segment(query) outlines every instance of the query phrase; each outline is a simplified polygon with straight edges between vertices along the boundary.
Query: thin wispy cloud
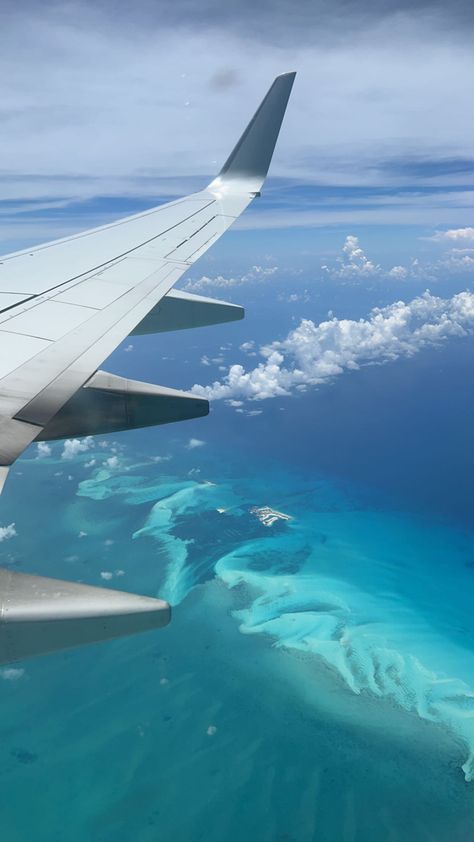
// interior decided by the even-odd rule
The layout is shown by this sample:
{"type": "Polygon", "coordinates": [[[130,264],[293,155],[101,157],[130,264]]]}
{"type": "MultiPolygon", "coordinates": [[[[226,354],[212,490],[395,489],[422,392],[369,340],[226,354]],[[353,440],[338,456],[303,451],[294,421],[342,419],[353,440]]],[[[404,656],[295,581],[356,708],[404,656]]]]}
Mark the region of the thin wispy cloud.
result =
{"type": "MultiPolygon", "coordinates": [[[[271,23],[250,4],[239,4],[238,15],[209,3],[199,5],[199,26],[190,3],[177,3],[173,14],[163,2],[152,11],[149,4],[139,4],[132,15],[110,3],[80,3],[59,7],[55,4],[31,5],[28,15],[13,9],[3,19],[0,70],[9,83],[2,100],[2,135],[0,142],[5,197],[59,202],[102,195],[153,196],[164,189],[163,179],[201,177],[205,181],[224,160],[275,73],[295,68],[299,77],[272,168],[273,177],[337,184],[429,181],[436,177],[436,162],[451,161],[447,176],[453,180],[456,160],[466,179],[466,162],[472,161],[474,118],[464,104],[470,101],[473,60],[471,45],[462,28],[453,26],[453,14],[423,13],[413,6],[383,11],[375,4],[362,14],[344,4],[344,33],[357,31],[357,38],[342,37],[337,5],[330,12],[319,4],[300,4],[297,15],[289,14],[288,4],[272,4],[271,23]],[[400,165],[405,154],[412,166],[400,165]],[[200,55],[198,72],[194,56],[200,55]]],[[[171,183],[171,194],[180,187],[171,183]]]]}

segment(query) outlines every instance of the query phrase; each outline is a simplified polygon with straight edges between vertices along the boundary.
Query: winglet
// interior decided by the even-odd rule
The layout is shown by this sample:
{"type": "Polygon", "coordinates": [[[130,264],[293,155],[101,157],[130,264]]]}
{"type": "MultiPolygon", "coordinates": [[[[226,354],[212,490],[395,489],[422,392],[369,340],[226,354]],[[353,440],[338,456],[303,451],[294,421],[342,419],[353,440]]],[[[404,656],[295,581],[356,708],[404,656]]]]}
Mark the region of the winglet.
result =
{"type": "Polygon", "coordinates": [[[290,72],[277,77],[215,180],[209,185],[209,189],[218,188],[229,183],[240,192],[258,192],[266,177],[294,81],[296,73],[290,72]]]}

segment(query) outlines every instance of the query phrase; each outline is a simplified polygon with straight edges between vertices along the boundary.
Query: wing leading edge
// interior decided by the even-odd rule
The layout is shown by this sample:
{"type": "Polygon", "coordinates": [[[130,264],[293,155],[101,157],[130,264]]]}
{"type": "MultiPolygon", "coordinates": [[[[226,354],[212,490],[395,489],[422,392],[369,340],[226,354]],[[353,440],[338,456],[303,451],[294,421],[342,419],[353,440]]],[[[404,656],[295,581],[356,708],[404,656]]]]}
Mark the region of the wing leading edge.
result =
{"type": "MultiPolygon", "coordinates": [[[[235,320],[243,317],[243,308],[171,290],[175,283],[225,232],[258,194],[267,174],[295,76],[289,73],[278,76],[217,177],[202,191],[108,225],[0,258],[0,493],[11,465],[32,441],[158,424],[208,414],[207,401],[179,392],[97,371],[100,365],[128,335],[186,328],[235,320]]],[[[52,645],[49,634],[54,620],[54,595],[68,591],[66,583],[20,578],[0,572],[0,661],[42,652],[164,624],[169,615],[169,605],[131,602],[124,609],[122,596],[112,600],[113,591],[94,588],[95,619],[86,611],[90,595],[76,585],[66,601],[71,611],[55,609],[62,625],[55,625],[65,644],[52,645]],[[43,619],[23,608],[37,603],[40,592],[53,614],[43,619]],[[136,616],[142,611],[149,612],[149,620],[111,621],[118,613],[136,616]],[[35,642],[39,622],[45,625],[44,644],[35,642]],[[8,623],[8,641],[5,645],[7,592],[9,617],[22,618],[8,623]],[[16,650],[11,638],[21,630],[21,643],[16,650]]]]}

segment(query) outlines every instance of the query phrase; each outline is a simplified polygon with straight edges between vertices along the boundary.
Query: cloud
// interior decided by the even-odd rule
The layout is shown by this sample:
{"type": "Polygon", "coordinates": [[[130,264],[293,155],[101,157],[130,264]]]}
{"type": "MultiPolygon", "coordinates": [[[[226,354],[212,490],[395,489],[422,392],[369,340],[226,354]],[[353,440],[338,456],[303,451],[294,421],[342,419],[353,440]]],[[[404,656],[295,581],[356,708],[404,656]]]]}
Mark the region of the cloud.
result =
{"type": "Polygon", "coordinates": [[[25,676],[25,668],[18,668],[10,667],[0,669],[0,676],[3,680],[12,681],[17,681],[25,676]]]}
{"type": "Polygon", "coordinates": [[[354,235],[348,235],[342,248],[343,256],[338,258],[336,266],[323,265],[322,269],[328,273],[331,277],[338,278],[368,278],[380,275],[383,272],[381,266],[375,263],[367,257],[360,245],[358,237],[354,235]]]}
{"type": "Polygon", "coordinates": [[[169,461],[172,459],[172,455],[167,454],[169,455],[159,455],[151,457],[150,457],[152,462],[159,463],[169,461]]]}
{"type": "Polygon", "coordinates": [[[341,261],[341,266],[340,273],[345,274],[356,274],[365,276],[375,274],[380,271],[380,267],[369,259],[367,257],[359,244],[358,238],[353,235],[347,235],[343,248],[344,255],[346,256],[347,262],[341,261]]]}
{"type": "MultiPolygon", "coordinates": [[[[325,264],[321,268],[326,275],[333,279],[345,281],[363,281],[369,279],[386,279],[398,281],[413,280],[423,280],[431,282],[448,273],[455,274],[474,271],[474,248],[451,248],[435,260],[422,262],[418,258],[412,259],[407,266],[397,265],[387,270],[369,258],[361,246],[357,237],[353,235],[348,235],[342,248],[342,256],[337,258],[333,265],[325,264]]],[[[474,229],[461,229],[451,232],[443,232],[454,236],[448,237],[446,241],[455,241],[458,234],[458,240],[462,241],[464,235],[459,234],[458,230],[469,231],[474,229]]],[[[437,233],[434,237],[422,239],[438,239],[437,233]]],[[[464,240],[469,241],[468,234],[464,240]]]]}
{"type": "Polygon", "coordinates": [[[189,291],[201,291],[210,287],[225,288],[237,286],[257,281],[266,280],[278,271],[278,267],[264,267],[255,265],[246,273],[239,276],[227,278],[221,275],[215,277],[203,276],[195,281],[191,280],[186,283],[185,289],[189,291]]]}
{"type": "Polygon", "coordinates": [[[186,445],[187,449],[191,449],[190,450],[198,448],[203,446],[206,444],[205,441],[197,439],[198,438],[190,438],[188,444],[186,445]]]}
{"type": "Polygon", "coordinates": [[[52,455],[52,449],[50,445],[46,442],[41,441],[37,443],[37,459],[46,458],[52,455]]]}
{"type": "Polygon", "coordinates": [[[0,527],[0,542],[10,539],[18,535],[15,527],[15,523],[12,523],[4,527],[0,527]]]}
{"type": "Polygon", "coordinates": [[[10,82],[1,106],[2,132],[0,140],[2,237],[11,247],[63,236],[87,226],[103,224],[124,213],[124,197],[138,198],[144,205],[202,188],[223,163],[274,75],[282,70],[282,59],[298,69],[298,77],[270,175],[284,180],[284,185],[376,186],[368,208],[343,202],[331,207],[318,192],[317,203],[272,204],[270,184],[265,204],[252,210],[237,224],[247,228],[310,226],[359,221],[443,226],[470,225],[467,191],[460,191],[447,208],[432,185],[465,185],[473,167],[472,142],[474,118],[466,107],[471,95],[472,63],[471,30],[458,21],[473,18],[469,3],[413,2],[315,2],[300,0],[297,15],[289,2],[266,0],[260,4],[204,2],[138,3],[132,8],[123,2],[37,3],[27,1],[28,14],[11,4],[3,17],[0,73],[10,82]],[[392,196],[393,186],[427,185],[426,195],[392,196]],[[121,198],[115,203],[94,201],[103,196],[121,198]],[[201,56],[197,73],[194,56],[201,56]]]}
{"type": "Polygon", "coordinates": [[[119,459],[117,455],[113,455],[105,460],[103,464],[107,467],[111,469],[116,469],[119,465],[119,459]]]}
{"type": "Polygon", "coordinates": [[[474,227],[465,227],[463,228],[451,229],[444,231],[437,231],[431,238],[432,240],[444,242],[474,242],[474,227]]]}
{"type": "Polygon", "coordinates": [[[86,452],[92,448],[94,444],[94,440],[92,436],[89,436],[83,439],[67,439],[64,444],[63,450],[61,456],[62,459],[72,459],[82,453],[86,452]]]}
{"type": "Polygon", "coordinates": [[[113,571],[100,571],[100,577],[105,581],[109,581],[116,577],[121,577],[126,575],[124,569],[117,569],[113,571]]]}
{"type": "Polygon", "coordinates": [[[392,267],[388,272],[389,277],[398,280],[405,280],[408,276],[409,273],[407,267],[400,265],[392,267]]]}
{"type": "Polygon", "coordinates": [[[248,371],[241,365],[232,365],[224,379],[209,386],[195,385],[192,390],[196,394],[212,399],[246,399],[261,400],[291,393],[331,381],[340,374],[373,363],[383,363],[414,355],[424,347],[437,345],[452,337],[463,337],[474,330],[474,294],[466,291],[447,299],[437,297],[428,292],[407,303],[399,301],[381,308],[374,308],[365,320],[333,319],[317,324],[306,318],[282,340],[277,340],[260,348],[260,355],[265,359],[256,367],[248,371]]]}

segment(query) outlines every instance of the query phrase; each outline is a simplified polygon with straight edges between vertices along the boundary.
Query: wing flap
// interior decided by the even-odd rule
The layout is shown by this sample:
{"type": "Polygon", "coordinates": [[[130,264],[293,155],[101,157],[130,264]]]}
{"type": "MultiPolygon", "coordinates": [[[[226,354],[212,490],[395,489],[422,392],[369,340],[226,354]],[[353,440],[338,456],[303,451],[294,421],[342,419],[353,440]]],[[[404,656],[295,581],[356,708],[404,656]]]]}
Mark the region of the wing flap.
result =
{"type": "Polygon", "coordinates": [[[163,600],[70,582],[31,575],[15,573],[5,569],[0,569],[0,665],[51,652],[167,626],[171,618],[171,607],[163,600]]]}
{"type": "Polygon", "coordinates": [[[37,438],[41,440],[53,440],[63,438],[102,434],[159,425],[206,416],[210,410],[208,401],[195,395],[153,384],[128,379],[99,370],[59,411],[48,423],[37,438]]]}
{"type": "Polygon", "coordinates": [[[163,298],[134,329],[130,335],[139,335],[180,330],[225,323],[244,318],[244,309],[240,306],[196,295],[179,290],[171,290],[163,298]]]}

